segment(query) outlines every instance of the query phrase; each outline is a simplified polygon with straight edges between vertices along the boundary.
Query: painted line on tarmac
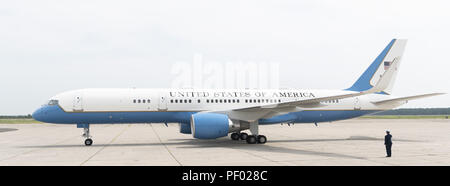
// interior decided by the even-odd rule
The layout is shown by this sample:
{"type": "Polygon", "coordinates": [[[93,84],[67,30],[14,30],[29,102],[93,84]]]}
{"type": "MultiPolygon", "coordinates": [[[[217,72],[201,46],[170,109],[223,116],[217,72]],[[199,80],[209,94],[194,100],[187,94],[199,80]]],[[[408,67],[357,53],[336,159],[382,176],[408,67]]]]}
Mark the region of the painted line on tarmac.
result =
{"type": "Polygon", "coordinates": [[[172,153],[165,143],[164,144],[160,137],[156,131],[153,126],[153,124],[150,124],[151,127],[153,131],[162,145],[164,146],[167,151],[176,162],[177,162],[181,167],[182,165],[179,161],[172,153]]]}

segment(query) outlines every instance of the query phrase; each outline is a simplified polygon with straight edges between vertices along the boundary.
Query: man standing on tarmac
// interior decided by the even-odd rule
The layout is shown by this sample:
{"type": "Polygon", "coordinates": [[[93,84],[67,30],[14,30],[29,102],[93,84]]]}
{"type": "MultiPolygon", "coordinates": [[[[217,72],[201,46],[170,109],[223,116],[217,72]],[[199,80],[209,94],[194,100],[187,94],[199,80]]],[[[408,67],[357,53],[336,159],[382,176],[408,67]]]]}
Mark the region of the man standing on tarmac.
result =
{"type": "Polygon", "coordinates": [[[391,157],[391,153],[392,141],[392,135],[390,135],[390,131],[388,130],[387,129],[385,139],[385,143],[384,143],[386,147],[386,151],[387,155],[386,157],[391,157]]]}

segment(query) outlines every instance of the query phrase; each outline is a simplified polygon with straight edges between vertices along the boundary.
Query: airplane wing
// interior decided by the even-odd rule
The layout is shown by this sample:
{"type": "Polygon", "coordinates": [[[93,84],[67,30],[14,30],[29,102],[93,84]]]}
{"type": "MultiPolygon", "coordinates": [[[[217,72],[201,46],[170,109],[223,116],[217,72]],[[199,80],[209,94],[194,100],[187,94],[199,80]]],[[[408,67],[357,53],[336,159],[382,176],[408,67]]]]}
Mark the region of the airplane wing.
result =
{"type": "Polygon", "coordinates": [[[371,102],[374,104],[379,105],[391,104],[395,104],[403,102],[406,102],[410,100],[418,99],[428,97],[440,95],[446,94],[444,93],[431,93],[429,94],[425,94],[412,96],[404,97],[397,98],[384,100],[375,102],[371,102]]]}
{"type": "Polygon", "coordinates": [[[218,111],[207,111],[209,112],[226,114],[232,119],[241,120],[251,122],[255,121],[262,118],[269,118],[274,116],[296,111],[301,111],[300,107],[301,108],[311,108],[325,106],[319,102],[322,102],[332,100],[348,98],[374,93],[382,91],[388,87],[389,82],[395,71],[397,71],[397,60],[394,60],[391,64],[390,68],[385,71],[378,81],[375,86],[370,89],[365,91],[331,96],[320,97],[309,99],[300,100],[285,102],[274,104],[269,104],[254,106],[250,107],[238,108],[232,110],[218,111]]]}

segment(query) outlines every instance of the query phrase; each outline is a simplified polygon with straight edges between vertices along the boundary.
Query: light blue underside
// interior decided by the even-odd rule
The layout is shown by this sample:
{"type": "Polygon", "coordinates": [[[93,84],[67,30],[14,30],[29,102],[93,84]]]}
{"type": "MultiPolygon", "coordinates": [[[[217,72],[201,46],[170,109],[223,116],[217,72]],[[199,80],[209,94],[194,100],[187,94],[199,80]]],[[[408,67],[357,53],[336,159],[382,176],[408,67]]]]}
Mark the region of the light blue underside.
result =
{"type": "MultiPolygon", "coordinates": [[[[51,106],[43,106],[32,115],[36,120],[50,123],[67,124],[98,124],[131,123],[190,123],[190,116],[197,112],[89,112],[71,113],[65,112],[58,106],[55,105],[51,106]]],[[[380,111],[381,110],[344,110],[340,111],[336,110],[328,110],[324,111],[306,111],[294,112],[283,115],[277,116],[267,119],[258,120],[260,124],[292,123],[305,123],[324,122],[348,119],[380,111]]]]}

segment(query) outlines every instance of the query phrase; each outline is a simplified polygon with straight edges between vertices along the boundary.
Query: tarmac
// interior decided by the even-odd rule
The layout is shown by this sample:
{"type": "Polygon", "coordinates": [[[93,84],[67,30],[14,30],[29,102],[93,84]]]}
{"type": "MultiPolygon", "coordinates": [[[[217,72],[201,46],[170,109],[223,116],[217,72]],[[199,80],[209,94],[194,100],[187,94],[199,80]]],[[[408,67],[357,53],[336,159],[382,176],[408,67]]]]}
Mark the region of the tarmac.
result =
{"type": "Polygon", "coordinates": [[[265,144],[248,144],[244,141],[232,141],[228,136],[214,140],[201,140],[192,138],[192,135],[179,133],[178,124],[171,124],[167,127],[163,124],[151,124],[91,125],[91,134],[94,142],[92,146],[85,146],[81,135],[83,131],[74,125],[40,124],[0,124],[0,166],[20,165],[67,165],[71,166],[120,165],[137,166],[141,165],[160,166],[214,166],[218,165],[255,166],[266,166],[343,165],[369,166],[376,165],[386,166],[407,165],[427,165],[450,166],[450,119],[353,119],[328,123],[319,123],[317,127],[313,124],[277,125],[260,126],[260,134],[265,135],[269,141],[265,144]],[[391,131],[393,137],[392,158],[385,157],[384,136],[387,129],[391,131]]]}

